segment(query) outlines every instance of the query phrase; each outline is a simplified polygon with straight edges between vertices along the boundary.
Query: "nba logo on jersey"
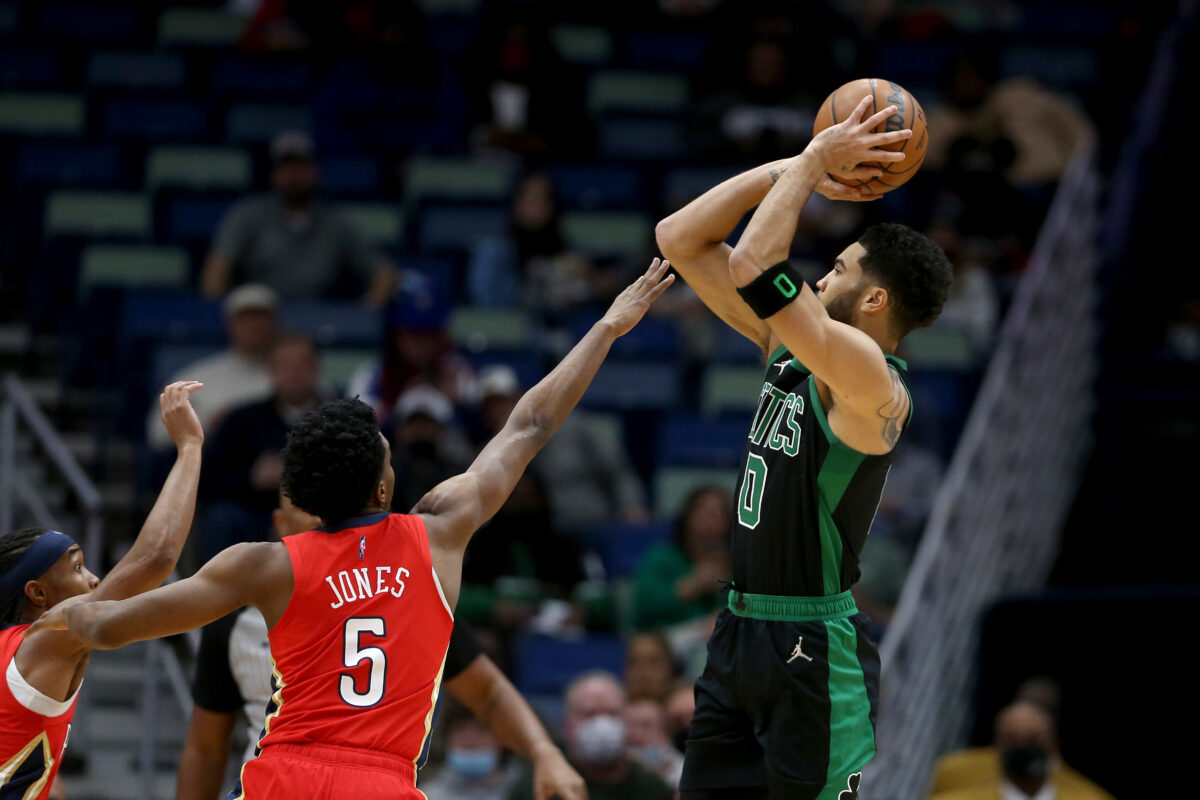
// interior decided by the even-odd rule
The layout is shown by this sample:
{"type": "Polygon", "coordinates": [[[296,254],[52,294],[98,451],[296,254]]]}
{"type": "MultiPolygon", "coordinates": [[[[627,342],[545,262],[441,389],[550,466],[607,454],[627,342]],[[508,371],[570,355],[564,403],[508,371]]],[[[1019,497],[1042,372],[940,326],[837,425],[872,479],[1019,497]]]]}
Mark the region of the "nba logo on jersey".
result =
{"type": "Polygon", "coordinates": [[[365,555],[366,547],[366,540],[365,535],[360,538],[358,553],[358,559],[360,560],[364,559],[365,555]]]}

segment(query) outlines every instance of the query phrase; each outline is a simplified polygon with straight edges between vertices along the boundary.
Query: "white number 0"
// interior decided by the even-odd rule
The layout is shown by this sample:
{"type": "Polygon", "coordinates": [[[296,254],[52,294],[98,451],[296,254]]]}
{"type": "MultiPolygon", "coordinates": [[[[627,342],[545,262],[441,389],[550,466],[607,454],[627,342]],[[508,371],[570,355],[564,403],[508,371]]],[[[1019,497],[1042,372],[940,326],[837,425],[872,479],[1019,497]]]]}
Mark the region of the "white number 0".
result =
{"type": "Polygon", "coordinates": [[[386,631],[384,619],[376,617],[356,618],[347,619],[344,629],[344,666],[352,668],[357,666],[365,660],[369,660],[371,665],[367,690],[364,694],[356,691],[355,680],[352,675],[344,673],[339,678],[339,695],[344,702],[351,706],[362,708],[374,706],[382,699],[385,687],[386,667],[386,653],[378,647],[361,647],[361,638],[364,633],[379,637],[384,636],[386,631]]]}

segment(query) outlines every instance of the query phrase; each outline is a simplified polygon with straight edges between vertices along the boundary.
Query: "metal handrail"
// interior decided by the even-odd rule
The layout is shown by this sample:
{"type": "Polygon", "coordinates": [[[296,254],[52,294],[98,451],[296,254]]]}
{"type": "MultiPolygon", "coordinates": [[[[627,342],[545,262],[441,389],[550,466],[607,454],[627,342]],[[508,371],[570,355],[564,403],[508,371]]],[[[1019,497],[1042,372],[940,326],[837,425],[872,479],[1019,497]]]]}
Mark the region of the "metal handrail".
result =
{"type": "Polygon", "coordinates": [[[101,511],[102,501],[101,494],[15,373],[7,373],[2,382],[4,402],[0,410],[0,530],[9,530],[12,525],[15,501],[19,497],[41,523],[48,527],[54,527],[56,523],[29,483],[16,472],[15,449],[16,423],[19,418],[33,435],[50,460],[62,475],[84,511],[85,527],[83,540],[85,557],[91,570],[98,573],[103,561],[103,545],[101,511]]]}

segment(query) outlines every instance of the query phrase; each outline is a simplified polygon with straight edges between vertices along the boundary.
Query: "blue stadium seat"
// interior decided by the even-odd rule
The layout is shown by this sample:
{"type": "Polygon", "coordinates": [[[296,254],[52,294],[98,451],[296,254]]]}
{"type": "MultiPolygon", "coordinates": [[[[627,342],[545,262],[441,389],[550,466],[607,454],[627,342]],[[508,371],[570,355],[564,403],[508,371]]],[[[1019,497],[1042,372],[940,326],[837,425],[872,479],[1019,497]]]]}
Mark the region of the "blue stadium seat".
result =
{"type": "Polygon", "coordinates": [[[622,52],[622,64],[635,69],[679,71],[691,71],[705,64],[709,55],[711,40],[707,35],[684,31],[656,31],[644,30],[631,32],[624,37],[622,52]]]}
{"type": "Polygon", "coordinates": [[[244,55],[223,55],[216,58],[212,65],[210,89],[214,95],[240,99],[259,98],[275,100],[286,99],[304,99],[311,86],[312,74],[310,66],[304,61],[294,60],[262,59],[244,55]]]}
{"type": "Polygon", "coordinates": [[[516,641],[514,657],[515,683],[523,694],[560,694],[574,677],[588,671],[598,669],[610,670],[619,679],[624,670],[625,642],[616,636],[590,636],[581,639],[567,640],[539,635],[523,635],[516,641]]]}
{"type": "Polygon", "coordinates": [[[120,43],[134,40],[138,33],[138,8],[131,4],[47,3],[41,6],[38,18],[38,30],[41,37],[47,40],[71,40],[91,42],[97,44],[120,43]]]}
{"type": "Polygon", "coordinates": [[[321,186],[322,192],[337,196],[376,196],[380,191],[381,179],[379,163],[375,159],[359,156],[330,156],[321,158],[321,186]]]}
{"type": "Polygon", "coordinates": [[[671,119],[604,119],[600,121],[598,132],[598,146],[601,153],[611,159],[655,160],[678,158],[686,154],[685,131],[682,121],[671,119]]]}
{"type": "Polygon", "coordinates": [[[559,202],[564,208],[585,209],[608,208],[621,209],[639,206],[642,202],[642,183],[639,169],[609,165],[602,166],[582,164],[576,165],[563,164],[550,167],[548,171],[553,182],[559,202]]]}
{"type": "Polygon", "coordinates": [[[595,537],[599,542],[607,579],[612,580],[630,576],[637,568],[646,552],[655,545],[670,539],[673,531],[670,523],[629,524],[607,527],[597,532],[595,537]]]}
{"type": "Polygon", "coordinates": [[[931,105],[928,93],[919,90],[922,85],[939,85],[955,51],[950,43],[940,43],[924,41],[918,43],[889,41],[884,40],[877,43],[874,49],[876,64],[875,74],[884,75],[902,85],[920,99],[922,106],[928,111],[931,105]]]}
{"type": "Polygon", "coordinates": [[[89,87],[95,88],[129,90],[155,89],[160,90],[173,90],[182,88],[186,79],[186,63],[180,55],[161,51],[141,52],[108,51],[94,53],[89,60],[86,73],[86,82],[89,87]]]}
{"type": "Polygon", "coordinates": [[[268,142],[281,132],[287,130],[300,130],[312,132],[312,118],[308,107],[299,105],[271,105],[247,103],[240,103],[231,107],[227,113],[225,129],[226,135],[231,142],[241,143],[268,142]]]}
{"type": "Polygon", "coordinates": [[[521,388],[526,390],[542,379],[548,372],[546,363],[537,355],[527,350],[487,350],[476,353],[468,351],[463,354],[473,370],[477,373],[490,366],[503,365],[511,367],[516,374],[521,388]]]}
{"type": "Polygon", "coordinates": [[[358,302],[338,302],[293,300],[281,306],[280,323],[282,329],[299,331],[310,334],[320,347],[352,348],[357,347],[373,348],[379,346],[383,333],[383,311],[365,309],[358,302]]]}
{"type": "Polygon", "coordinates": [[[235,200],[231,197],[214,197],[203,195],[183,195],[171,199],[166,208],[165,234],[168,241],[175,242],[206,244],[210,240],[225,213],[235,200]]]}
{"type": "Polygon", "coordinates": [[[438,204],[426,207],[420,215],[418,236],[421,248],[426,251],[468,251],[479,241],[487,236],[497,234],[503,230],[507,212],[502,208],[438,204]]]}
{"type": "Polygon", "coordinates": [[[719,166],[715,167],[685,167],[671,170],[663,178],[663,205],[668,211],[673,211],[688,203],[714,186],[739,173],[741,168],[734,166],[719,166]]]}
{"type": "Polygon", "coordinates": [[[226,336],[220,304],[189,293],[182,294],[143,291],[127,293],[121,306],[118,339],[122,351],[131,352],[143,342],[168,342],[200,344],[210,347],[223,346],[226,336]]]}
{"type": "Polygon", "coordinates": [[[747,434],[749,423],[745,418],[728,418],[716,419],[691,415],[671,415],[662,421],[659,430],[657,463],[665,465],[670,464],[676,465],[734,467],[739,465],[747,434]]]}
{"type": "Polygon", "coordinates": [[[682,397],[681,386],[682,360],[666,361],[635,361],[607,360],[600,369],[583,399],[583,403],[588,407],[623,411],[634,410],[668,410],[679,407],[682,397]]]}
{"type": "Polygon", "coordinates": [[[10,46],[6,44],[0,51],[0,85],[12,89],[53,89],[58,85],[62,71],[60,52],[50,48],[27,46],[10,46]]]}
{"type": "Polygon", "coordinates": [[[109,102],[105,108],[102,127],[105,137],[124,138],[156,142],[171,141],[196,141],[206,137],[208,130],[208,112],[204,105],[190,100],[118,98],[109,102]]]}
{"type": "Polygon", "coordinates": [[[17,183],[50,184],[65,186],[119,186],[124,181],[123,165],[120,148],[115,145],[90,142],[56,141],[29,141],[21,144],[17,151],[15,161],[15,179],[17,183]]]}
{"type": "MultiPolygon", "coordinates": [[[[672,319],[658,316],[646,316],[631,331],[618,339],[612,346],[611,357],[623,359],[671,358],[679,355],[680,351],[678,328],[672,319]]],[[[595,312],[580,312],[571,315],[566,324],[573,340],[581,339],[593,326],[600,315],[595,312]]]]}

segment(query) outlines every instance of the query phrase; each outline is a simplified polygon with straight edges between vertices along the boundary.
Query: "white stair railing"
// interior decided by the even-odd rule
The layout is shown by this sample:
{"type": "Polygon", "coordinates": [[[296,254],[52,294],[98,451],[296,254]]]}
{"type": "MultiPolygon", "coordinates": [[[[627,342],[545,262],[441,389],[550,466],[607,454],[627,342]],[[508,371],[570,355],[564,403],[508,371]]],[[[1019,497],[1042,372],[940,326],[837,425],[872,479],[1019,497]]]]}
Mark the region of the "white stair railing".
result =
{"type": "Polygon", "coordinates": [[[1098,326],[1095,318],[1099,179],[1094,164],[1094,146],[1089,143],[1077,152],[1063,178],[1011,306],[939,494],[881,650],[883,668],[876,758],[864,773],[864,795],[875,800],[919,800],[926,797],[931,768],[939,755],[964,741],[970,718],[970,688],[981,611],[1002,595],[1042,587],[1059,549],[1059,531],[1075,495],[1090,446],[1098,326]]]}

